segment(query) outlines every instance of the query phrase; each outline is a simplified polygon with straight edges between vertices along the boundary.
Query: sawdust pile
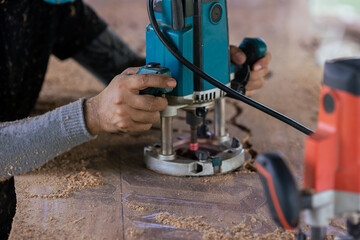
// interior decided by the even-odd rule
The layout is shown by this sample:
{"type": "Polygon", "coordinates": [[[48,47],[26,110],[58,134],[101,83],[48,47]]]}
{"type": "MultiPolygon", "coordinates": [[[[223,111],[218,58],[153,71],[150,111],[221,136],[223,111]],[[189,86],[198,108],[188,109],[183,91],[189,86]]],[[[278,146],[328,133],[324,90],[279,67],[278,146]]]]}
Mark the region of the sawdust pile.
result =
{"type": "MultiPolygon", "coordinates": [[[[285,240],[296,239],[296,234],[293,232],[286,232],[278,228],[274,232],[266,234],[255,233],[251,231],[253,230],[250,225],[243,224],[239,224],[229,229],[217,228],[203,221],[201,216],[197,217],[179,217],[171,215],[164,213],[160,213],[155,216],[155,220],[159,223],[172,226],[177,228],[181,228],[186,229],[197,231],[203,234],[202,239],[205,240],[225,240],[248,239],[261,240],[274,239],[285,240]]],[[[251,220],[252,224],[257,221],[254,217],[251,220]]]]}
{"type": "Polygon", "coordinates": [[[93,155],[84,159],[83,156],[86,156],[85,152],[74,151],[54,159],[36,171],[36,173],[45,176],[47,186],[51,186],[51,192],[44,194],[29,194],[28,197],[33,198],[45,198],[49,199],[62,198],[68,198],[74,193],[86,188],[96,187],[104,184],[105,182],[100,172],[94,170],[91,166],[92,162],[91,159],[95,157],[98,158],[101,156],[101,152],[94,149],[91,150],[93,155]]]}
{"type": "Polygon", "coordinates": [[[329,225],[340,229],[344,231],[347,231],[346,223],[344,222],[338,222],[338,221],[333,219],[333,221],[332,219],[329,225]]]}
{"type": "Polygon", "coordinates": [[[99,172],[86,171],[82,171],[78,173],[69,174],[65,176],[61,177],[58,177],[59,181],[63,182],[64,184],[64,188],[48,194],[33,195],[29,195],[29,197],[34,198],[38,197],[41,198],[53,199],[58,198],[67,198],[71,196],[73,192],[76,192],[86,188],[96,187],[104,184],[104,182],[99,172]]]}
{"type": "Polygon", "coordinates": [[[202,220],[203,216],[191,217],[177,217],[173,215],[169,215],[165,213],[159,213],[159,214],[155,216],[155,220],[159,223],[172,226],[177,228],[181,228],[195,230],[201,232],[206,229],[212,228],[210,227],[212,226],[202,220]]]}
{"type": "Polygon", "coordinates": [[[132,202],[126,202],[126,206],[135,211],[144,212],[144,211],[148,211],[148,208],[144,207],[145,206],[141,206],[132,202]]]}
{"type": "Polygon", "coordinates": [[[126,235],[129,237],[136,239],[144,233],[144,231],[145,230],[141,229],[130,228],[126,230],[126,235]]]}
{"type": "Polygon", "coordinates": [[[238,169],[233,173],[237,174],[256,174],[257,172],[256,168],[254,167],[255,159],[253,158],[250,159],[244,162],[244,164],[238,169]]]}

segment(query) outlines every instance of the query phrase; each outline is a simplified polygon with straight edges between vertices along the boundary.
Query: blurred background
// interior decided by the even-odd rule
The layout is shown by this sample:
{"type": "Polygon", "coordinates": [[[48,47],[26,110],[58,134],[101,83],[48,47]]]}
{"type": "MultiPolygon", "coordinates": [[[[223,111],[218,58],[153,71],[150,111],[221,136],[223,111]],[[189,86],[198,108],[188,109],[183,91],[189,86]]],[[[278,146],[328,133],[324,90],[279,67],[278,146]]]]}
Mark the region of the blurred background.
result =
{"type": "Polygon", "coordinates": [[[316,52],[316,59],[319,64],[321,64],[327,59],[341,57],[359,56],[360,50],[360,1],[354,0],[309,0],[309,7],[311,15],[314,20],[314,23],[319,30],[318,34],[321,40],[321,44],[316,52]]]}

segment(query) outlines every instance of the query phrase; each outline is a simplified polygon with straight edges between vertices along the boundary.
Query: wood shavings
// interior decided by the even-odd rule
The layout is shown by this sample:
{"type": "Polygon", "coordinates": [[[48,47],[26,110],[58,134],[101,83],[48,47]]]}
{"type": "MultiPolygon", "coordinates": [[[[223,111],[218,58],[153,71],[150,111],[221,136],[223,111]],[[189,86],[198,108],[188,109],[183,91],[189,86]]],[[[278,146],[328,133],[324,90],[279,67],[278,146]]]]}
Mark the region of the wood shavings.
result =
{"type": "Polygon", "coordinates": [[[72,223],[75,224],[85,219],[85,217],[82,217],[78,219],[73,221],[72,223]]]}
{"type": "Polygon", "coordinates": [[[182,217],[177,217],[173,215],[169,215],[165,213],[159,213],[159,214],[155,216],[155,220],[159,223],[172,226],[178,228],[182,228],[194,230],[201,232],[205,229],[207,229],[211,227],[210,225],[203,221],[200,220],[204,217],[200,216],[196,217],[186,217],[188,218],[182,217]]]}
{"type": "MultiPolygon", "coordinates": [[[[45,176],[46,180],[51,183],[51,193],[33,194],[28,194],[27,197],[32,198],[44,198],[48,199],[65,198],[69,198],[75,192],[81,191],[83,189],[95,187],[103,185],[105,182],[99,171],[96,171],[91,168],[91,162],[89,158],[85,159],[81,159],[81,157],[84,153],[75,151],[71,154],[66,155],[56,158],[45,165],[36,171],[37,173],[45,176]]],[[[98,159],[103,153],[95,149],[90,151],[92,151],[98,159]]]]}
{"type": "Polygon", "coordinates": [[[130,228],[126,230],[126,235],[131,238],[136,239],[142,234],[145,232],[143,231],[145,230],[141,229],[130,228]]]}
{"type": "Polygon", "coordinates": [[[252,158],[246,161],[245,162],[239,169],[235,171],[235,174],[256,174],[257,172],[256,168],[254,167],[255,159],[252,158]]]}
{"type": "Polygon", "coordinates": [[[344,231],[347,231],[347,227],[344,225],[340,223],[335,220],[331,220],[330,224],[328,224],[334,227],[338,228],[344,231]]]}
{"type": "MultiPolygon", "coordinates": [[[[190,217],[179,217],[171,215],[164,213],[160,213],[155,216],[155,220],[159,223],[172,226],[178,228],[188,229],[202,233],[202,240],[232,240],[245,239],[264,240],[271,239],[288,240],[295,239],[296,236],[295,232],[286,231],[286,232],[278,228],[274,232],[266,234],[262,234],[254,232],[251,226],[241,223],[235,226],[230,229],[217,228],[209,224],[204,221],[202,216],[190,217]]],[[[252,223],[257,222],[256,218],[252,217],[250,220],[252,223]]]]}
{"type": "Polygon", "coordinates": [[[86,188],[96,187],[104,184],[104,181],[99,172],[92,171],[86,170],[88,171],[81,171],[77,173],[73,173],[62,177],[56,177],[63,182],[63,187],[59,190],[56,191],[49,194],[31,194],[27,197],[34,198],[45,198],[49,199],[62,198],[67,198],[71,196],[73,192],[76,192],[86,188]]]}
{"type": "Polygon", "coordinates": [[[138,205],[132,202],[126,202],[126,206],[133,210],[141,212],[148,211],[148,209],[146,207],[138,205]]]}

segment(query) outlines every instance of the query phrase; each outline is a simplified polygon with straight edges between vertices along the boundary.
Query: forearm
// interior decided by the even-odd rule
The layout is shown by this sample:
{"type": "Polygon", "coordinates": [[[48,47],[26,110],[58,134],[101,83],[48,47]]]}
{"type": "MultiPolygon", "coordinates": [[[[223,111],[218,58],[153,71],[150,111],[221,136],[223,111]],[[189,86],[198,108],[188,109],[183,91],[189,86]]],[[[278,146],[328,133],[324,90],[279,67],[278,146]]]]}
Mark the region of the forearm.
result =
{"type": "Polygon", "coordinates": [[[131,67],[141,66],[145,64],[145,59],[139,55],[134,51],[112,30],[109,27],[104,31],[81,51],[76,54],[73,58],[79,63],[92,73],[103,82],[107,84],[117,75],[124,71],[126,68],[131,67]]]}
{"type": "Polygon", "coordinates": [[[90,135],[86,128],[83,111],[83,99],[69,104],[37,117],[12,122],[0,123],[0,179],[30,171],[41,166],[48,161],[60,154],[75,146],[88,141],[96,137],[90,135]]]}

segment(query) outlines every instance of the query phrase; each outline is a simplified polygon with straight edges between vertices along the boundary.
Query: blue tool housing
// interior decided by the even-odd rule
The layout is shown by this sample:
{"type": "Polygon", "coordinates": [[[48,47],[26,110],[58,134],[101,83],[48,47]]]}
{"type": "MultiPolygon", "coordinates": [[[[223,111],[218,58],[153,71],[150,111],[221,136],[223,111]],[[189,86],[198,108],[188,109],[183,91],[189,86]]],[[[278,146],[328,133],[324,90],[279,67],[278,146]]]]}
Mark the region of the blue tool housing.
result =
{"type": "MultiPolygon", "coordinates": [[[[226,0],[187,0],[183,1],[171,0],[158,0],[155,4],[155,16],[162,31],[165,35],[186,59],[198,66],[205,72],[222,83],[228,84],[230,80],[230,69],[229,48],[227,11],[226,0]],[[178,2],[183,2],[183,16],[179,15],[179,9],[178,2]]],[[[192,95],[195,92],[208,91],[217,88],[196,76],[173,56],[160,41],[156,35],[151,25],[148,25],[146,29],[146,53],[147,63],[154,62],[158,62],[161,66],[169,68],[173,76],[177,81],[177,87],[169,94],[174,96],[181,97],[192,95]]]]}

